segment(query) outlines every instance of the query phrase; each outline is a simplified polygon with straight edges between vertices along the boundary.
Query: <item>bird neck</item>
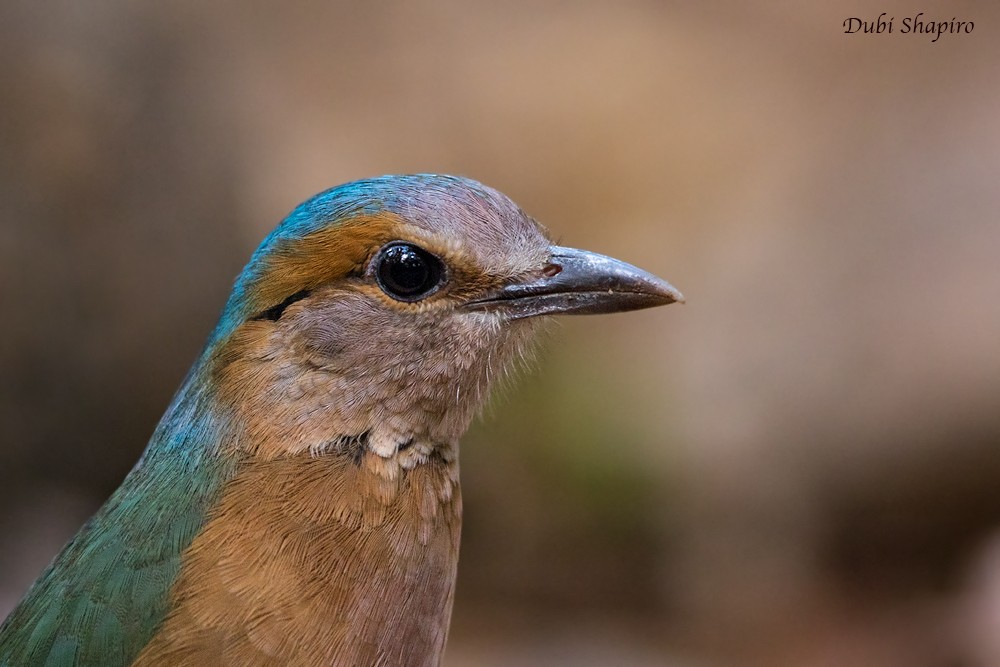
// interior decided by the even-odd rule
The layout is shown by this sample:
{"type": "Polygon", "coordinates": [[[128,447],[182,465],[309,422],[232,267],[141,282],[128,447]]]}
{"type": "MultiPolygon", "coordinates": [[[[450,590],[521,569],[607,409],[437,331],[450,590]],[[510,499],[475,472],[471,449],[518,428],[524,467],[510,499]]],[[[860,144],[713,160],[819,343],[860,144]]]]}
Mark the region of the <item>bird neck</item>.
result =
{"type": "Polygon", "coordinates": [[[183,568],[173,590],[174,608],[135,665],[294,664],[304,665],[357,664],[437,665],[444,646],[451,612],[459,548],[461,505],[457,462],[434,452],[421,464],[408,468],[371,450],[347,446],[321,453],[306,451],[279,457],[243,459],[235,477],[225,485],[211,518],[187,550],[183,568]]]}
{"type": "Polygon", "coordinates": [[[238,329],[211,357],[211,376],[220,404],[232,415],[240,436],[229,445],[230,454],[243,458],[270,460],[305,454],[316,456],[346,454],[357,457],[368,451],[382,459],[387,469],[397,467],[406,471],[433,460],[451,462],[457,459],[458,438],[464,433],[481,404],[485,392],[487,368],[467,374],[446,373],[452,380],[410,374],[399,365],[377,364],[367,359],[326,359],[309,355],[295,337],[284,331],[251,322],[238,329]]]}
{"type": "Polygon", "coordinates": [[[341,385],[342,378],[321,368],[297,368],[294,373],[247,340],[236,340],[213,354],[206,364],[218,407],[231,418],[229,435],[214,454],[234,463],[203,526],[184,553],[182,567],[170,594],[172,609],[134,664],[141,665],[198,665],[222,662],[248,665],[279,662],[306,665],[353,664],[437,665],[445,643],[456,577],[461,519],[457,438],[389,417],[380,425],[350,417],[356,413],[342,410],[352,394],[341,385]]]}

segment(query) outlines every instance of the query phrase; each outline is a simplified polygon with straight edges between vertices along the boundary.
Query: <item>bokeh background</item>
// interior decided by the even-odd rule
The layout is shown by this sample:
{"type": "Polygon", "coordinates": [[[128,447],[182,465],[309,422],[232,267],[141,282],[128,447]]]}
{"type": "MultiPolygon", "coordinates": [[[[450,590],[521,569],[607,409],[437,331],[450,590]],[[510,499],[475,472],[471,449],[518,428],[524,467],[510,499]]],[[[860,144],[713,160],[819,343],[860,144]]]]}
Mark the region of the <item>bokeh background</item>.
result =
{"type": "Polygon", "coordinates": [[[233,278],[262,236],[299,201],[333,184],[381,173],[432,171],[469,175],[507,192],[565,243],[618,256],[667,277],[688,296],[688,305],[609,317],[564,319],[557,325],[532,374],[495,403],[462,444],[466,525],[448,667],[534,665],[1000,666],[1000,5],[993,2],[622,2],[169,2],[6,0],[0,11],[0,618],[130,468],[222,307],[233,278]],[[844,35],[843,19],[896,16],[973,20],[970,35],[844,35]]]}

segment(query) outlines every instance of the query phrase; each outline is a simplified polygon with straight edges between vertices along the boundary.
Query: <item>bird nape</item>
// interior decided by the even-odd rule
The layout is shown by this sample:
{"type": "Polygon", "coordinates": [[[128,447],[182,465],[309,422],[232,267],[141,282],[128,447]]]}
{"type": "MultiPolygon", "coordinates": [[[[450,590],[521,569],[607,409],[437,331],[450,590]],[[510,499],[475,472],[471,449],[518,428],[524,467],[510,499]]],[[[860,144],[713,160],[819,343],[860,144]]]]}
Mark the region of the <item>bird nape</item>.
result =
{"type": "Polygon", "coordinates": [[[151,437],[143,456],[109,500],[66,546],[0,627],[0,666],[139,665],[438,665],[444,648],[453,600],[461,517],[457,443],[485,399],[491,383],[525,352],[541,315],[625,311],[682,301],[679,291],[650,273],[602,255],[552,245],[545,230],[503,194],[473,181],[453,176],[417,175],[365,179],[326,191],[300,205],[265,239],[239,277],[218,324],[151,437]]]}

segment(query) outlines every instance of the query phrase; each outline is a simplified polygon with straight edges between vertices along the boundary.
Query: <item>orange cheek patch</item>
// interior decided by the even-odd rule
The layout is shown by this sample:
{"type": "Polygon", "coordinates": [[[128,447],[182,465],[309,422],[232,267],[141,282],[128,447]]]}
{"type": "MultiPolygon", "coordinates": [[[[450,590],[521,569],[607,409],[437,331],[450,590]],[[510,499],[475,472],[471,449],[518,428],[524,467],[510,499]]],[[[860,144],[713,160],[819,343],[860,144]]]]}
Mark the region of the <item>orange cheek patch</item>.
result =
{"type": "Polygon", "coordinates": [[[372,251],[398,236],[405,224],[399,216],[386,212],[370,216],[358,216],[330,226],[300,239],[279,244],[272,252],[253,283],[248,308],[249,313],[260,312],[279,303],[290,295],[305,290],[311,290],[327,282],[344,277],[362,267],[372,251]]]}
{"type": "MultiPolygon", "coordinates": [[[[258,272],[252,283],[245,316],[250,317],[272,307],[298,292],[314,289],[326,283],[343,278],[362,269],[374,251],[393,240],[414,242],[442,259],[449,268],[450,281],[438,298],[448,296],[460,300],[498,288],[503,285],[507,276],[489,276],[458,248],[450,245],[426,231],[408,224],[397,214],[382,212],[371,216],[358,216],[330,226],[302,238],[277,245],[258,272]]],[[[391,302],[396,307],[403,307],[397,302],[391,302]]]]}

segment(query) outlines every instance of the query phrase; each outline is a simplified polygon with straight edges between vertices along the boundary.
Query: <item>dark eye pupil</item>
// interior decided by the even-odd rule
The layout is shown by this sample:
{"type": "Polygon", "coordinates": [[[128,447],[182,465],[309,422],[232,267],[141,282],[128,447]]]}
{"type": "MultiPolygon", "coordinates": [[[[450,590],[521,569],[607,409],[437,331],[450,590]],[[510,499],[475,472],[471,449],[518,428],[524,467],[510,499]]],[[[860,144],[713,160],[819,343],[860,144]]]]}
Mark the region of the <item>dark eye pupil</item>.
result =
{"type": "Polygon", "coordinates": [[[407,244],[394,244],[383,249],[377,261],[376,276],[381,287],[391,297],[404,301],[416,301],[434,292],[439,286],[443,270],[440,261],[429,253],[415,246],[407,244]]]}

